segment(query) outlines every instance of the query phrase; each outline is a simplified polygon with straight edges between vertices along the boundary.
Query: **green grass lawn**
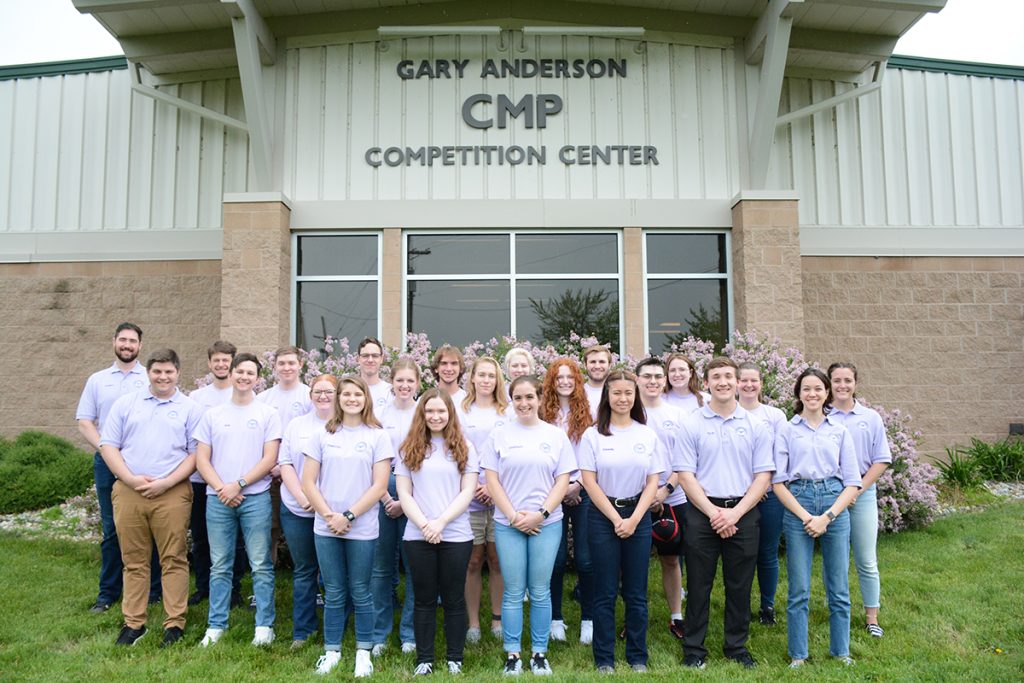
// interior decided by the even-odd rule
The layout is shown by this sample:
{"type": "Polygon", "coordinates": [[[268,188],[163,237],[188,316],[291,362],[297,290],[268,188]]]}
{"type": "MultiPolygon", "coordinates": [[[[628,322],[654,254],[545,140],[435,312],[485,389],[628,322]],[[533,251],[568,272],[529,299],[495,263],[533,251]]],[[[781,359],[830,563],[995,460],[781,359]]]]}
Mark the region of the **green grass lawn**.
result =
{"type": "MultiPolygon", "coordinates": [[[[779,601],[780,625],[770,629],[752,623],[750,649],[761,665],[750,673],[721,657],[722,594],[717,585],[712,608],[708,668],[700,673],[681,669],[681,649],[665,628],[668,614],[661,595],[657,563],[652,564],[651,582],[650,679],[720,681],[747,680],[989,681],[1010,682],[1024,679],[1024,503],[1003,503],[983,512],[946,517],[924,531],[882,537],[879,551],[883,585],[883,640],[872,640],[863,629],[855,573],[850,578],[855,607],[851,648],[857,664],[849,669],[827,658],[827,617],[820,577],[820,565],[816,561],[810,630],[812,662],[800,671],[787,670],[784,567],[779,601]]],[[[184,643],[168,651],[159,650],[162,613],[158,606],[150,611],[150,633],[134,648],[114,648],[121,619],[117,606],[104,616],[85,613],[95,595],[100,549],[92,544],[27,539],[0,534],[0,606],[0,680],[21,681],[311,680],[321,645],[290,652],[290,575],[279,575],[277,599],[277,642],[266,651],[250,647],[254,615],[243,608],[232,611],[230,630],[216,647],[203,651],[196,646],[205,628],[205,605],[191,610],[184,643]]],[[[553,644],[550,656],[556,680],[597,680],[589,648],[571,643],[553,644]]],[[[464,680],[497,679],[503,658],[499,643],[485,634],[483,643],[466,647],[464,680]]],[[[415,655],[403,655],[393,642],[384,657],[375,661],[378,682],[410,679],[415,655]]],[[[350,679],[353,661],[351,629],[346,638],[342,662],[331,678],[350,679]]],[[[578,633],[578,609],[571,603],[566,614],[572,640],[578,633]]],[[[639,678],[625,670],[620,644],[620,675],[639,678]]],[[[435,673],[434,678],[451,679],[447,673],[435,673]]]]}

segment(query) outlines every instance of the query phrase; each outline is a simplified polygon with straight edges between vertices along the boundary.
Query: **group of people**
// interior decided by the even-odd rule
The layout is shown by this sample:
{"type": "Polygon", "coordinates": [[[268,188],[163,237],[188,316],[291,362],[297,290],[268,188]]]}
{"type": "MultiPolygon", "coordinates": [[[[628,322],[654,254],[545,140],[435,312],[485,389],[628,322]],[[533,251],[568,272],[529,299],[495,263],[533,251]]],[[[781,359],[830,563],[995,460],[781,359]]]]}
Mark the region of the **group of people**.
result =
{"type": "Polygon", "coordinates": [[[104,612],[121,596],[124,623],[116,643],[131,646],[145,635],[147,603],[162,596],[165,612],[163,647],[182,639],[188,605],[209,599],[208,625],[200,646],[211,647],[225,634],[240,574],[251,569],[255,608],[254,645],[269,645],[275,638],[272,481],[280,480],[280,526],[293,562],[293,648],[301,648],[320,630],[316,604],[323,584],[323,650],[315,669],[323,675],[338,667],[346,621],[355,617],[355,677],[369,677],[393,630],[400,559],[408,576],[398,634],[403,651],[416,653],[415,675],[432,673],[437,609],[444,609],[445,670],[461,673],[465,643],[481,640],[482,566],[489,572],[491,632],[504,644],[503,674],[550,674],[549,641],[568,639],[562,604],[570,534],[581,609],[579,642],[591,645],[598,672],[614,673],[616,636],[624,638],[626,663],[635,672],[647,671],[648,564],[653,545],[659,558],[671,634],[682,641],[684,666],[704,669],[711,593],[720,557],[725,590],[724,655],[748,668],[757,664],[747,647],[754,573],[760,588],[759,622],[774,626],[780,538],[785,533],[789,591],[786,614],[791,667],[806,663],[811,567],[815,540],[821,544],[830,629],[829,655],[851,664],[848,568],[851,542],[870,636],[880,637],[875,482],[892,459],[879,415],[856,401],[857,371],[849,362],[808,369],[796,379],[794,418],[762,403],[760,368],[717,356],[703,368],[703,384],[687,356],[649,357],[632,371],[613,369],[611,352],[604,346],[586,348],[583,364],[559,358],[538,378],[531,354],[514,348],[503,361],[479,356],[467,367],[460,350],[447,344],[435,352],[431,369],[437,385],[421,393],[420,368],[408,358],[392,363],[389,383],[382,378],[383,344],[369,337],[357,346],[358,375],[322,375],[303,385],[299,349],[287,346],[274,353],[275,386],[256,395],[261,362],[220,340],[207,351],[213,382],[187,396],[178,389],[179,360],[174,350],[161,349],[139,364],[142,330],[126,322],[114,334],[115,365],[90,376],[78,408],[79,430],[97,450],[94,466],[103,527],[100,593],[91,611],[104,612]],[[187,528],[191,526],[196,592],[188,598],[187,528]],[[524,602],[529,604],[529,650],[523,646],[524,602]],[[615,604],[620,595],[625,605],[624,625],[616,627],[615,604]]]}

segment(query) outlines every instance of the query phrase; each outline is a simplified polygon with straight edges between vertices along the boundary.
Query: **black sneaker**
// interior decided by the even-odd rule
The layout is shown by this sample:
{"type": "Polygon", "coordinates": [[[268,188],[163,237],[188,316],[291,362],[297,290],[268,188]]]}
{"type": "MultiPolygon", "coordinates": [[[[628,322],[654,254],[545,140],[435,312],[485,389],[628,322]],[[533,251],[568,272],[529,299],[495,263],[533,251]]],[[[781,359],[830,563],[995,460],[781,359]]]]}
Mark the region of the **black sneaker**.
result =
{"type": "Polygon", "coordinates": [[[743,652],[737,655],[726,657],[729,659],[741,665],[745,668],[750,669],[754,668],[758,665],[749,652],[743,652]]]}
{"type": "Polygon", "coordinates": [[[535,675],[551,675],[552,671],[549,663],[544,653],[534,653],[530,661],[531,672],[535,675]]]}
{"type": "Polygon", "coordinates": [[[502,673],[506,676],[519,676],[522,670],[522,663],[519,656],[509,654],[506,659],[502,673]]]}
{"type": "Polygon", "coordinates": [[[672,619],[669,624],[669,630],[671,635],[678,640],[683,640],[685,636],[684,631],[684,621],[681,619],[672,619]]]}
{"type": "Polygon", "coordinates": [[[178,642],[183,636],[183,629],[171,626],[165,629],[163,639],[160,645],[161,648],[166,648],[178,642]]]}
{"type": "Polygon", "coordinates": [[[100,601],[102,600],[98,600],[88,609],[89,613],[95,614],[99,614],[104,613],[110,609],[111,603],[100,601]]]}
{"type": "Polygon", "coordinates": [[[700,670],[706,669],[706,662],[704,658],[697,655],[689,654],[684,657],[684,661],[683,663],[684,667],[700,670]]]}
{"type": "Polygon", "coordinates": [[[162,596],[158,594],[151,594],[148,599],[148,604],[150,605],[159,604],[162,600],[162,596]]]}
{"type": "Polygon", "coordinates": [[[138,629],[134,629],[124,624],[116,641],[116,645],[131,646],[135,645],[145,634],[147,630],[144,625],[138,629]]]}
{"type": "Polygon", "coordinates": [[[189,598],[187,602],[188,606],[196,606],[200,604],[204,601],[208,599],[208,595],[198,592],[194,592],[189,598]]]}
{"type": "Polygon", "coordinates": [[[759,615],[759,621],[762,625],[771,626],[776,625],[776,617],[774,607],[765,607],[760,610],[759,615]]]}

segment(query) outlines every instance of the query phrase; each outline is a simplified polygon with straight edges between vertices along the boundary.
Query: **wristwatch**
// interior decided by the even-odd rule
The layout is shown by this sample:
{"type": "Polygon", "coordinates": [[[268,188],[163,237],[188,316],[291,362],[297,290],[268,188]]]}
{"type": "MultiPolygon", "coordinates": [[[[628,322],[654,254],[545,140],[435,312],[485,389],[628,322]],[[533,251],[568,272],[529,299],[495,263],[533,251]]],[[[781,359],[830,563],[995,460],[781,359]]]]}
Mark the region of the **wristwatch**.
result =
{"type": "Polygon", "coordinates": [[[343,515],[350,523],[355,521],[356,517],[356,515],[352,512],[349,510],[347,510],[342,513],[343,515]]]}
{"type": "Polygon", "coordinates": [[[668,489],[668,493],[671,494],[673,493],[676,487],[673,484],[666,482],[666,488],[668,489]]]}
{"type": "Polygon", "coordinates": [[[836,517],[836,515],[829,509],[830,510],[826,510],[825,514],[828,518],[830,522],[835,521],[836,517]]]}
{"type": "Polygon", "coordinates": [[[245,478],[239,478],[236,483],[238,484],[240,488],[244,489],[247,485],[247,482],[245,478]]]}
{"type": "Polygon", "coordinates": [[[550,512],[543,508],[539,510],[542,515],[544,519],[548,519],[550,515],[550,512]]]}

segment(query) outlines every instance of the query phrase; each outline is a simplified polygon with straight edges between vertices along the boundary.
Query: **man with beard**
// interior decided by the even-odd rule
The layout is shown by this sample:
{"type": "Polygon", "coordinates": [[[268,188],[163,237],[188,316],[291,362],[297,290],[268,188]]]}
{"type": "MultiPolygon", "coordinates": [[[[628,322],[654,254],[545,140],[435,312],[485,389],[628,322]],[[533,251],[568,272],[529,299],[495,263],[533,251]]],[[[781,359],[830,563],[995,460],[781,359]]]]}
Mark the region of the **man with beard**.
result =
{"type": "MultiPolygon", "coordinates": [[[[190,528],[193,542],[192,549],[192,566],[196,579],[196,592],[191,595],[188,601],[188,605],[198,605],[208,597],[211,560],[206,521],[206,483],[197,471],[190,476],[193,493],[190,528]]],[[[200,405],[203,412],[230,401],[232,394],[230,379],[230,365],[237,351],[236,345],[220,340],[213,343],[208,349],[208,367],[213,377],[212,382],[192,392],[189,396],[200,405]]],[[[236,606],[241,603],[240,582],[247,568],[244,551],[239,540],[234,571],[231,605],[236,606]]]]}
{"type": "MultiPolygon", "coordinates": [[[[97,599],[89,611],[93,613],[104,613],[121,597],[123,562],[115,527],[111,497],[115,477],[99,453],[101,437],[99,426],[104,424],[111,406],[121,396],[143,390],[148,384],[146,369],[137,360],[141,347],[142,331],[139,326],[126,321],[117,326],[113,339],[114,365],[89,376],[76,411],[79,432],[95,450],[93,468],[102,527],[101,566],[97,599]]],[[[152,604],[160,599],[161,590],[157,556],[154,548],[149,600],[152,604]]]]}
{"type": "Polygon", "coordinates": [[[586,374],[588,379],[584,387],[591,409],[592,418],[596,420],[597,411],[606,378],[611,368],[612,355],[608,347],[601,345],[593,345],[584,350],[583,357],[586,374]]]}

